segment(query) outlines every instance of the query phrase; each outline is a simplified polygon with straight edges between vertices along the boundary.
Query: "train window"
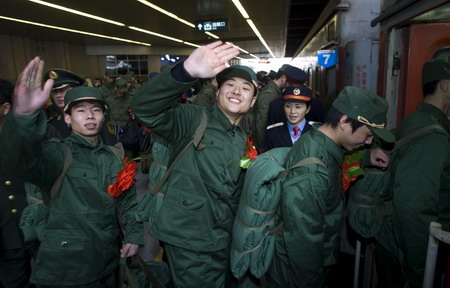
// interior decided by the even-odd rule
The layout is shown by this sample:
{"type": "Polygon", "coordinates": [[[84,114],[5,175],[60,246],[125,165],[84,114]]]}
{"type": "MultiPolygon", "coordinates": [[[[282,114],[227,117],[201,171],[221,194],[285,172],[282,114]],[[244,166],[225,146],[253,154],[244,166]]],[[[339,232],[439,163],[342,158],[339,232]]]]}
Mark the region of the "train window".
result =
{"type": "Polygon", "coordinates": [[[145,55],[110,55],[106,57],[106,63],[107,69],[115,69],[120,74],[125,74],[129,71],[133,71],[136,76],[143,76],[147,77],[148,73],[148,57],[145,55]]]}
{"type": "Polygon", "coordinates": [[[448,46],[444,47],[439,48],[436,52],[435,51],[432,57],[433,59],[437,59],[442,60],[448,62],[450,62],[450,47],[448,46]]]}
{"type": "Polygon", "coordinates": [[[333,19],[327,26],[327,40],[330,41],[334,40],[336,37],[336,23],[333,19]]]}

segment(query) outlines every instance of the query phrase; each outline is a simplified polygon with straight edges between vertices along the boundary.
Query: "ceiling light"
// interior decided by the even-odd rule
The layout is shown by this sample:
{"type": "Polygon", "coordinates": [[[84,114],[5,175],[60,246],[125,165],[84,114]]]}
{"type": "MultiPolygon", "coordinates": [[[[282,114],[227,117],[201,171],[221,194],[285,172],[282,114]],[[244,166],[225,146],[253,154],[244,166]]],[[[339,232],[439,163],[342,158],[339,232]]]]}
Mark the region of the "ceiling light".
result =
{"type": "MultiPolygon", "coordinates": [[[[232,0],[232,1],[235,5],[244,18],[250,26],[256,35],[257,35],[261,42],[265,47],[274,59],[275,58],[276,58],[270,48],[265,41],[257,28],[254,24],[250,17],[243,6],[242,5],[239,1],[240,0],[232,0]]],[[[260,58],[258,57],[257,57],[258,59],[260,58]]]]}
{"type": "Polygon", "coordinates": [[[189,45],[197,48],[202,46],[196,44],[184,41],[183,43],[187,45],[189,45]]]}
{"type": "Polygon", "coordinates": [[[220,37],[214,34],[209,32],[206,32],[204,33],[216,39],[219,39],[220,37]]]}
{"type": "Polygon", "coordinates": [[[58,5],[39,0],[27,0],[29,1],[50,7],[68,12],[97,20],[120,26],[126,26],[125,24],[115,21],[100,17],[90,14],[86,13],[76,10],[68,8],[58,5]]]}
{"type": "Polygon", "coordinates": [[[182,40],[168,36],[154,32],[147,30],[132,26],[129,26],[130,29],[145,33],[156,36],[170,40],[181,43],[184,41],[182,40]]]}
{"type": "Polygon", "coordinates": [[[150,7],[151,8],[156,10],[164,14],[181,22],[193,28],[195,28],[195,25],[192,23],[187,21],[168,11],[150,2],[143,0],[136,0],[139,2],[150,7]]]}
{"type": "Polygon", "coordinates": [[[29,24],[37,26],[49,28],[59,30],[75,33],[91,36],[102,38],[110,39],[119,41],[131,43],[147,46],[151,46],[151,44],[142,42],[135,41],[127,39],[116,37],[105,35],[94,33],[78,30],[61,27],[50,25],[34,22],[29,21],[15,18],[12,18],[4,16],[0,16],[0,19],[2,19],[29,24]]]}
{"type": "Polygon", "coordinates": [[[232,1],[235,5],[244,18],[246,19],[250,18],[250,17],[242,5],[239,0],[232,0],[232,1]]]}

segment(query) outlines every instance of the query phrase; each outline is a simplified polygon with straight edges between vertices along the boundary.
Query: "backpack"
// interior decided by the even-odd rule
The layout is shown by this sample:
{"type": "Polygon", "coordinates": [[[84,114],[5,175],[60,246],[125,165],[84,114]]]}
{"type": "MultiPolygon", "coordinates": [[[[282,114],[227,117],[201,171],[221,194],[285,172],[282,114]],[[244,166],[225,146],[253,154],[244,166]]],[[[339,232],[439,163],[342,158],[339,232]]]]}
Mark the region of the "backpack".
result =
{"type": "Polygon", "coordinates": [[[231,254],[231,269],[234,276],[240,279],[249,269],[252,274],[258,278],[262,277],[271,264],[275,248],[274,235],[282,231],[282,220],[277,213],[281,195],[281,179],[287,175],[294,168],[311,164],[325,165],[320,159],[313,157],[307,158],[298,162],[290,168],[286,168],[282,166],[291,147],[284,147],[282,148],[275,148],[257,156],[251,163],[246,173],[243,189],[236,217],[233,226],[231,254]]]}
{"type": "MultiPolygon", "coordinates": [[[[348,221],[352,229],[361,236],[365,238],[370,238],[375,236],[380,230],[383,225],[383,221],[384,217],[392,214],[394,208],[392,201],[393,197],[390,188],[394,183],[391,174],[395,172],[389,167],[386,171],[375,167],[366,169],[364,173],[358,180],[354,182],[349,191],[348,210],[348,221]]],[[[403,146],[413,140],[422,137],[434,130],[445,131],[439,124],[433,124],[421,128],[406,135],[395,142],[395,146],[390,152],[390,158],[394,159],[398,150],[403,146]]]]}
{"type": "Polygon", "coordinates": [[[165,194],[160,191],[174,169],[177,163],[191,146],[198,150],[202,149],[202,143],[200,142],[206,129],[208,117],[206,112],[203,112],[200,122],[192,138],[172,162],[169,168],[167,168],[168,161],[170,154],[170,144],[160,137],[156,137],[152,147],[153,161],[151,165],[149,174],[150,182],[149,187],[150,193],[145,194],[138,205],[136,213],[136,218],[138,222],[147,222],[152,223],[159,211],[163,203],[165,196],[165,194]]]}
{"type": "MultiPolygon", "coordinates": [[[[64,177],[67,171],[70,167],[72,163],[72,153],[69,145],[65,144],[66,150],[66,157],[65,157],[63,169],[58,177],[55,181],[50,189],[50,197],[45,196],[49,194],[43,193],[46,188],[40,187],[31,183],[25,182],[25,187],[27,194],[27,198],[28,206],[23,210],[19,225],[23,233],[25,242],[26,241],[40,240],[42,236],[46,226],[49,213],[49,207],[56,195],[59,191],[64,177]]],[[[114,155],[119,159],[123,158],[123,149],[119,146],[108,146],[114,155]]],[[[52,141],[61,141],[59,140],[49,140],[52,141]]]]}

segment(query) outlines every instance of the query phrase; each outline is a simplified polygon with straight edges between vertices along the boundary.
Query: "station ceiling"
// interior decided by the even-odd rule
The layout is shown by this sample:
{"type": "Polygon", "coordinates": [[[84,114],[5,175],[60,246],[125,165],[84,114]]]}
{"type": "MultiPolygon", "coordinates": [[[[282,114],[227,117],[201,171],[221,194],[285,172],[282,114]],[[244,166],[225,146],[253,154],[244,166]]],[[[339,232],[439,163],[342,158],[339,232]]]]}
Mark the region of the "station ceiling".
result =
{"type": "Polygon", "coordinates": [[[26,37],[34,40],[59,41],[82,45],[129,45],[121,40],[98,37],[99,35],[119,38],[144,43],[132,45],[149,45],[153,48],[194,48],[189,44],[201,45],[212,42],[218,36],[220,40],[232,42],[246,51],[241,53],[241,58],[264,57],[292,57],[316,21],[329,0],[240,0],[242,5],[264,40],[262,42],[233,2],[234,0],[91,0],[0,0],[0,34],[26,37]],[[196,26],[204,21],[228,22],[227,31],[210,31],[214,36],[198,31],[188,24],[173,18],[174,15],[196,26]],[[61,10],[61,6],[102,18],[104,20],[97,20],[81,15],[61,10]],[[166,15],[149,6],[148,2],[171,13],[172,17],[166,15]],[[174,38],[170,40],[150,33],[157,33],[174,38]],[[115,24],[104,22],[105,19],[119,22],[115,24]],[[82,34],[74,33],[74,30],[81,31],[82,34]],[[52,27],[42,27],[47,24],[52,27]],[[56,27],[64,29],[59,31],[56,27]],[[98,35],[86,35],[92,33],[98,35]]]}

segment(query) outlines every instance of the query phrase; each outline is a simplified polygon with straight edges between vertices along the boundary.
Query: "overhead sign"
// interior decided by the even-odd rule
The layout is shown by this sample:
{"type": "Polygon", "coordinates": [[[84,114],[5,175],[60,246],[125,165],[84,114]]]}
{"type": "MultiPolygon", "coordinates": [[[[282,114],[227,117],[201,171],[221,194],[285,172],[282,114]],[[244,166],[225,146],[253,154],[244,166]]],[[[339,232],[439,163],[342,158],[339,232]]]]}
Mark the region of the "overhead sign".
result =
{"type": "Polygon", "coordinates": [[[228,19],[222,19],[218,20],[212,20],[196,21],[195,24],[195,30],[198,31],[204,32],[213,31],[228,31],[228,19]]]}
{"type": "Polygon", "coordinates": [[[318,60],[318,64],[321,66],[326,68],[329,67],[333,66],[337,64],[337,58],[338,60],[337,53],[338,55],[337,50],[319,50],[317,53],[318,60]]]}

